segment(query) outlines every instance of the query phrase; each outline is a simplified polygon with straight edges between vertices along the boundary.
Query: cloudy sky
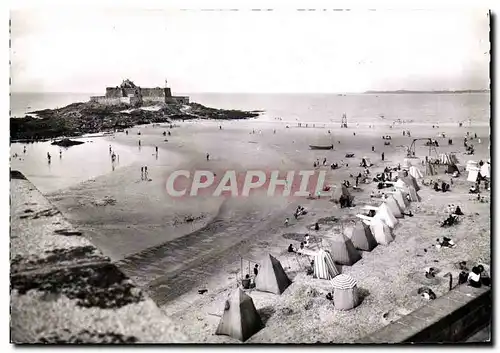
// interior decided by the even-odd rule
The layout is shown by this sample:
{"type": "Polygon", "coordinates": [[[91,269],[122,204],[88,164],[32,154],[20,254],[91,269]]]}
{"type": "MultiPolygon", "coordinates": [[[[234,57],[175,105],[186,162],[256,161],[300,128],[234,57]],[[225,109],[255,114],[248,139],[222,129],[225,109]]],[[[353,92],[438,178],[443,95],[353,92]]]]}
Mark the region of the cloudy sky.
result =
{"type": "Polygon", "coordinates": [[[11,64],[12,92],[75,92],[96,93],[104,91],[104,86],[115,86],[128,77],[141,86],[162,86],[166,77],[175,92],[246,92],[250,93],[271,92],[317,93],[330,92],[358,92],[368,90],[394,90],[483,89],[489,87],[489,18],[486,11],[471,10],[453,11],[369,11],[365,10],[304,12],[283,10],[269,12],[241,11],[237,12],[142,10],[54,9],[18,10],[11,12],[11,64]]]}

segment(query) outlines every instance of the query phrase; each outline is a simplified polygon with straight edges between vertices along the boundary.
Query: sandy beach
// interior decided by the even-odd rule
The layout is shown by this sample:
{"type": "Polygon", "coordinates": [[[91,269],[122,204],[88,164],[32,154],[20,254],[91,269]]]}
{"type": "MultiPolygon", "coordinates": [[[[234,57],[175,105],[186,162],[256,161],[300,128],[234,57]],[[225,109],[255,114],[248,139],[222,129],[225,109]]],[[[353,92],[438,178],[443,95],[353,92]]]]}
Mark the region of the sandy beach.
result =
{"type": "MultiPolygon", "coordinates": [[[[421,285],[429,285],[439,295],[447,291],[448,279],[441,276],[448,271],[456,277],[460,271],[453,264],[459,261],[490,264],[490,204],[472,201],[465,173],[455,181],[450,193],[438,193],[422,185],[422,202],[412,204],[413,217],[405,217],[394,231],[395,241],[387,246],[379,246],[369,253],[363,252],[361,261],[341,270],[355,278],[367,297],[357,309],[342,313],[335,310],[323,296],[329,291],[329,282],[305,276],[306,260],[298,261],[286,252],[292,234],[306,234],[318,219],[334,216],[340,220],[337,224],[325,222],[315,236],[322,237],[336,231],[353,219],[363,205],[375,203],[368,195],[377,187],[374,183],[361,185],[362,191],[354,192],[356,208],[341,209],[326,198],[315,200],[279,197],[256,194],[249,198],[188,197],[179,199],[169,196],[165,189],[166,177],[174,170],[210,170],[221,176],[225,170],[312,170],[314,160],[327,158],[327,165],[319,168],[327,172],[326,184],[336,184],[361,172],[360,159],[365,156],[373,161],[372,174],[403,162],[407,146],[416,138],[433,137],[440,142],[439,153],[455,152],[462,166],[470,159],[489,159],[489,127],[442,126],[438,129],[420,125],[374,126],[352,126],[346,129],[320,124],[298,127],[286,122],[247,121],[178,123],[172,130],[165,126],[141,126],[129,130],[129,134],[117,133],[110,141],[135,148],[144,157],[137,162],[71,188],[48,195],[62,213],[122,268],[135,281],[146,288],[152,297],[170,316],[177,317],[185,332],[203,342],[234,342],[231,338],[213,335],[220,315],[227,291],[235,287],[240,274],[240,257],[257,261],[269,252],[280,260],[294,283],[282,296],[251,292],[255,305],[269,316],[265,329],[251,338],[249,342],[350,342],[425,304],[416,291],[421,285]],[[466,215],[460,225],[444,230],[438,226],[446,214],[446,206],[451,203],[460,205],[466,215]],[[463,138],[466,131],[477,134],[482,143],[473,142],[477,150],[474,156],[464,155],[463,138]],[[433,245],[441,235],[449,235],[457,244],[457,248],[437,250],[433,245]],[[424,268],[431,266],[440,268],[440,275],[430,284],[423,275],[424,268]],[[335,150],[310,150],[308,145],[332,141],[335,150]],[[295,221],[292,216],[298,203],[311,212],[295,221]],[[148,166],[150,181],[140,181],[140,168],[143,164],[148,166]],[[391,146],[385,146],[382,135],[392,135],[391,146]],[[339,169],[330,171],[329,165],[333,162],[345,164],[339,169]],[[282,308],[293,308],[293,315],[279,313],[282,308]],[[112,204],[95,206],[107,198],[114,200],[112,204]],[[201,287],[209,290],[204,296],[196,293],[201,287]],[[411,131],[412,137],[402,136],[402,129],[411,131]],[[307,299],[314,302],[306,309],[302,306],[307,299]],[[290,225],[285,228],[283,219],[290,216],[290,225]],[[355,153],[355,158],[345,158],[345,153],[355,153]],[[171,136],[164,137],[162,132],[171,130],[171,136]],[[447,146],[448,138],[453,138],[453,146],[447,146]],[[160,147],[157,159],[154,146],[160,147]],[[446,132],[446,138],[438,137],[441,132],[446,132]],[[332,331],[324,327],[339,327],[332,331]],[[381,161],[382,151],[386,161],[381,161]]],[[[425,158],[429,151],[422,141],[417,141],[416,155],[425,158]]],[[[449,181],[441,171],[440,176],[449,181]]]]}

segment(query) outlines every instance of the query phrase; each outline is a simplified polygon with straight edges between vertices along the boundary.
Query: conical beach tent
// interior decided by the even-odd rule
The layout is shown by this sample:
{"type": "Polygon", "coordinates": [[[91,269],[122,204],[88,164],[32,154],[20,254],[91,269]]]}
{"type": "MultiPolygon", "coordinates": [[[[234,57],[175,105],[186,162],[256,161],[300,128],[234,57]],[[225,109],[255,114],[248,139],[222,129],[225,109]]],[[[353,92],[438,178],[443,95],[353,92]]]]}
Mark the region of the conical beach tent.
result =
{"type": "Polygon", "coordinates": [[[417,192],[421,189],[420,188],[418,184],[417,181],[413,176],[409,175],[405,177],[402,177],[401,180],[409,187],[413,187],[417,192]]]}
{"type": "Polygon", "coordinates": [[[410,186],[408,189],[408,191],[410,198],[411,202],[420,202],[420,198],[417,192],[414,188],[410,186]]]}
{"type": "Polygon", "coordinates": [[[341,310],[348,310],[353,308],[360,304],[359,294],[356,281],[351,276],[344,274],[340,274],[331,281],[333,289],[334,304],[336,309],[341,310]]]}
{"type": "Polygon", "coordinates": [[[381,220],[391,228],[394,228],[395,226],[398,222],[387,205],[386,203],[382,203],[379,207],[374,217],[373,218],[381,220]]]}
{"type": "Polygon", "coordinates": [[[346,236],[350,239],[353,244],[355,248],[364,251],[370,251],[377,246],[377,242],[374,237],[370,228],[370,227],[361,221],[357,221],[354,227],[346,228],[346,236]]]}
{"type": "Polygon", "coordinates": [[[336,202],[334,203],[339,203],[342,196],[345,196],[351,198],[351,196],[346,186],[342,184],[338,184],[336,187],[332,197],[332,201],[336,202]]]}
{"type": "Polygon", "coordinates": [[[325,279],[329,280],[341,273],[339,271],[335,265],[331,255],[329,252],[322,249],[320,249],[317,253],[314,258],[314,277],[320,279],[325,279]]]}
{"type": "Polygon", "coordinates": [[[372,234],[373,234],[378,244],[383,245],[387,245],[394,240],[394,238],[391,232],[391,230],[382,220],[378,219],[373,219],[370,225],[372,230],[372,234]]]}
{"type": "Polygon", "coordinates": [[[448,174],[452,174],[456,172],[460,173],[459,169],[458,168],[455,163],[451,163],[446,166],[446,171],[448,174]]]}
{"type": "Polygon", "coordinates": [[[280,294],[284,292],[287,287],[292,283],[286,274],[280,262],[275,258],[272,255],[268,254],[261,263],[260,270],[258,274],[255,279],[256,289],[260,291],[273,293],[276,294],[280,294]]]}
{"type": "Polygon", "coordinates": [[[335,234],[328,240],[330,253],[335,263],[351,266],[359,260],[361,259],[361,255],[356,249],[351,240],[342,234],[335,234]]]}
{"type": "Polygon", "coordinates": [[[480,170],[480,172],[481,176],[486,178],[490,178],[490,164],[488,163],[484,163],[480,170]]]}
{"type": "Polygon", "coordinates": [[[405,192],[399,189],[393,193],[393,194],[394,199],[396,200],[401,210],[404,211],[410,205],[410,201],[407,199],[406,194],[405,192]]]}
{"type": "Polygon", "coordinates": [[[437,173],[435,169],[433,164],[428,162],[427,164],[426,162],[426,170],[425,175],[428,176],[433,176],[437,174],[437,173]]]}
{"type": "Polygon", "coordinates": [[[416,179],[420,179],[423,178],[423,174],[421,172],[417,167],[413,166],[411,166],[409,170],[409,174],[416,179]]]}
{"type": "Polygon", "coordinates": [[[396,219],[397,218],[402,218],[403,216],[401,208],[400,209],[399,205],[396,200],[392,195],[389,195],[385,200],[385,202],[388,207],[396,219]]]}
{"type": "Polygon", "coordinates": [[[252,298],[246,294],[239,288],[232,292],[225,304],[224,312],[220,320],[218,327],[216,331],[216,335],[225,335],[230,336],[241,341],[245,341],[264,327],[264,325],[254,305],[252,298]]]}

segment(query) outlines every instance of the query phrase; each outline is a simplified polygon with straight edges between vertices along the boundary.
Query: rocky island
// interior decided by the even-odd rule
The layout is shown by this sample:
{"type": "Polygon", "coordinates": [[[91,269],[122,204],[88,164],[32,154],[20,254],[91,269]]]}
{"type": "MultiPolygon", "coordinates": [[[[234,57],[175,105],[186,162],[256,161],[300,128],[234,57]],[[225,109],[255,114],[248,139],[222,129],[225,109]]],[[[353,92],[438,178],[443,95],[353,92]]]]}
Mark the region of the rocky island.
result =
{"type": "Polygon", "coordinates": [[[72,137],[84,134],[119,130],[142,124],[159,123],[167,123],[177,120],[202,119],[218,119],[222,120],[245,119],[257,117],[259,113],[236,110],[229,110],[210,108],[197,103],[189,102],[189,98],[172,96],[169,88],[142,88],[137,86],[129,80],[125,80],[120,86],[106,88],[106,96],[91,97],[89,102],[71,104],[61,108],[29,112],[24,118],[10,118],[10,140],[36,141],[61,137],[72,137]]]}

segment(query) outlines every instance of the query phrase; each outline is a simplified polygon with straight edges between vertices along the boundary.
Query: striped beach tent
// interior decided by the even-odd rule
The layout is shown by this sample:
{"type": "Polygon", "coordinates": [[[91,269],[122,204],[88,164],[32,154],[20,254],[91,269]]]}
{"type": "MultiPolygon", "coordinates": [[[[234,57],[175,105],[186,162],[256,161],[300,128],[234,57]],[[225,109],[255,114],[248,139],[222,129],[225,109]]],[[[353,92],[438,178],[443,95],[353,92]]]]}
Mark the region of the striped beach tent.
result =
{"type": "Polygon", "coordinates": [[[317,253],[314,258],[314,277],[320,279],[324,279],[329,280],[340,274],[339,271],[335,265],[331,255],[329,251],[327,251],[320,249],[317,253]]]}
{"type": "Polygon", "coordinates": [[[359,305],[359,294],[356,280],[352,277],[345,274],[341,274],[330,280],[333,288],[333,295],[335,308],[339,310],[349,310],[359,305]]]}

